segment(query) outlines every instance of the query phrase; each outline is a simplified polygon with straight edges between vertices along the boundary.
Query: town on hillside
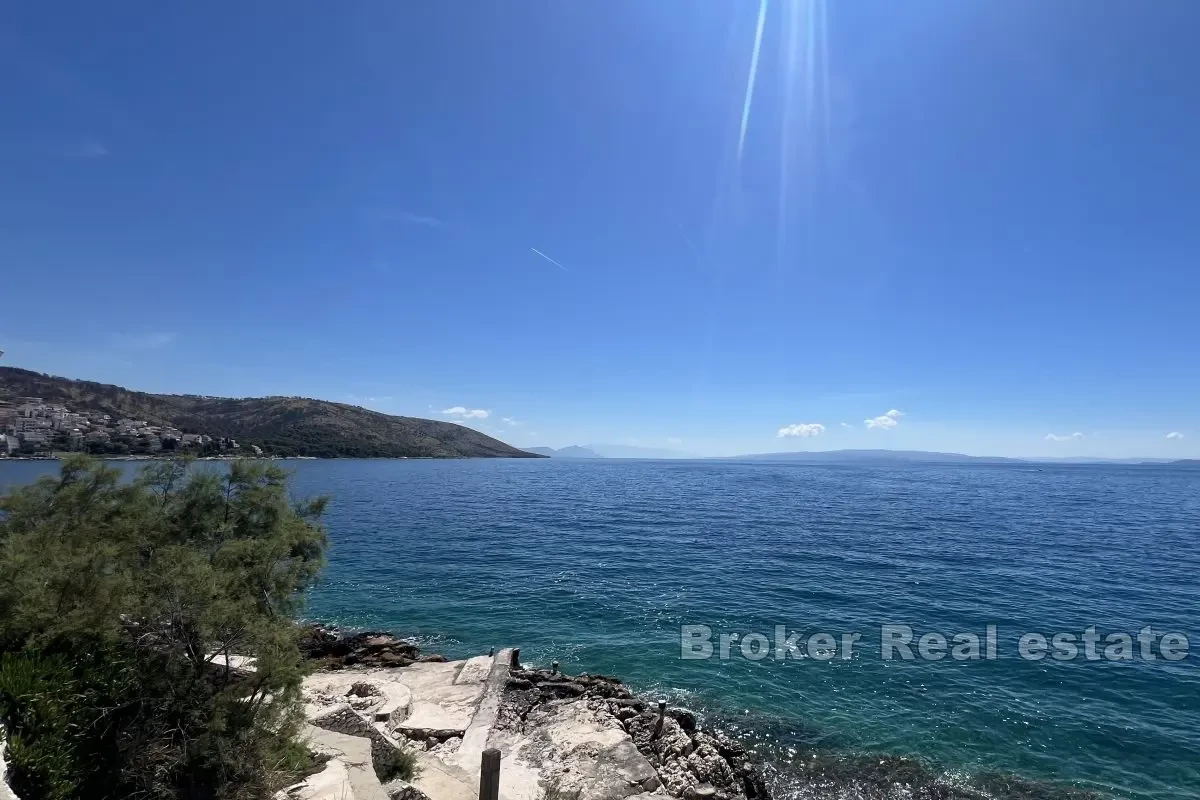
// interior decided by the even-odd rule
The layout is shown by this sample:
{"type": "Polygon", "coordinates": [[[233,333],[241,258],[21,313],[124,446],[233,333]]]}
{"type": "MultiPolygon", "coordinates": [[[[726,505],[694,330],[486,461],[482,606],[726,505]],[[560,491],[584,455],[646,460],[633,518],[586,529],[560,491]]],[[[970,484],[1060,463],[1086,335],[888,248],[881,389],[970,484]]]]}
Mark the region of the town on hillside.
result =
{"type": "MultiPolygon", "coordinates": [[[[175,452],[188,452],[200,456],[211,456],[243,453],[241,445],[234,439],[193,432],[184,432],[169,425],[155,425],[143,420],[113,417],[105,413],[72,410],[62,404],[48,403],[38,397],[19,397],[12,401],[0,401],[0,457],[28,457],[47,456],[57,452],[86,452],[97,455],[130,456],[152,456],[175,452]]],[[[255,444],[245,448],[245,455],[262,456],[262,449],[255,444]]]]}

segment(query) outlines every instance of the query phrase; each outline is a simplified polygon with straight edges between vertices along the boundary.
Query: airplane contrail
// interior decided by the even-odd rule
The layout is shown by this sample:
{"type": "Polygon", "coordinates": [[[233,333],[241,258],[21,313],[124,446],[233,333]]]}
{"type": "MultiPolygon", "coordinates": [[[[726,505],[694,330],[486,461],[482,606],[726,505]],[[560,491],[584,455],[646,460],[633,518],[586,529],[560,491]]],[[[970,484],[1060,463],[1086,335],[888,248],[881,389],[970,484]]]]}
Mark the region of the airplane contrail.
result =
{"type": "Polygon", "coordinates": [[[558,262],[554,259],[543,253],[539,250],[531,247],[530,249],[536,254],[549,261],[564,271],[570,271],[564,266],[558,262]]]}

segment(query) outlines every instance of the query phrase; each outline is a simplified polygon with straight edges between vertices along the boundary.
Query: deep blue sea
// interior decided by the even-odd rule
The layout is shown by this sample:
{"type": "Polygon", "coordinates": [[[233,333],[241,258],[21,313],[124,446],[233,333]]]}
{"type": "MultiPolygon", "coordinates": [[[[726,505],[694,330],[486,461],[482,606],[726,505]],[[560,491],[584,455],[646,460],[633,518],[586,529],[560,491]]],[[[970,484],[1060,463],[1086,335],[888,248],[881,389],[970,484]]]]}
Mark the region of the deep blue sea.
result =
{"type": "MultiPolygon", "coordinates": [[[[308,616],[350,626],[387,629],[420,638],[427,648],[458,656],[519,644],[525,661],[620,676],[636,688],[704,711],[758,745],[779,771],[783,795],[805,796],[789,761],[882,754],[912,756],[951,783],[994,772],[1019,775],[1049,792],[1058,783],[1121,797],[1172,800],[1200,797],[1200,468],[1150,466],[951,465],[835,466],[723,461],[416,460],[291,462],[297,494],[332,496],[327,521],[333,547],[323,581],[310,598],[308,616]],[[1023,659],[1017,645],[1023,633],[1082,636],[1091,625],[1098,635],[1181,632],[1196,644],[1184,660],[1166,660],[1156,644],[1124,661],[1120,642],[1100,641],[1097,657],[1023,659]],[[996,658],[925,660],[915,646],[920,635],[985,634],[994,625],[996,658]],[[735,640],[728,660],[719,659],[721,633],[774,635],[776,625],[798,636],[800,658],[748,660],[735,640]],[[883,625],[912,627],[914,660],[882,658],[883,625]],[[681,625],[711,629],[714,659],[681,659],[681,625]],[[808,648],[810,635],[825,632],[836,639],[808,648]],[[860,635],[843,659],[842,635],[860,635]]],[[[54,464],[0,463],[0,484],[26,481],[54,464]]]]}

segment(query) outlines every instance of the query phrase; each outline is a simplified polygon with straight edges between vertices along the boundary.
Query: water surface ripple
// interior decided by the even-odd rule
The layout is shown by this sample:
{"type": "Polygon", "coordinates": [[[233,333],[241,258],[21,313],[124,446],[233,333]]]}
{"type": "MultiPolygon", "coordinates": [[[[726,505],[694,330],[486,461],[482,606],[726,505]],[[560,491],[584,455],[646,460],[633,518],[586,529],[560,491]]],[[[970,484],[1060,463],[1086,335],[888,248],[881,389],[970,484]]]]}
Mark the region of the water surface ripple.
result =
{"type": "Polygon", "coordinates": [[[1200,469],[1150,466],[817,466],[761,462],[529,461],[294,461],[297,493],[332,495],[328,521],[333,546],[324,580],[309,600],[311,617],[418,636],[446,654],[463,655],[514,643],[529,662],[561,661],[565,669],[616,674],[642,690],[668,693],[730,721],[771,745],[783,768],[813,748],[846,754],[883,753],[913,756],[949,775],[1003,772],[1086,788],[1121,797],[1169,800],[1200,797],[1200,546],[1200,469]],[[802,632],[863,633],[859,656],[849,661],[681,661],[679,626],[704,623],[717,631],[771,631],[777,623],[802,632]],[[1081,632],[1088,626],[1133,633],[1143,626],[1187,633],[1198,652],[1177,663],[1024,661],[1015,652],[1021,632],[1081,632]],[[920,632],[999,631],[1000,658],[993,661],[887,662],[878,657],[879,626],[905,622],[920,632]]]}

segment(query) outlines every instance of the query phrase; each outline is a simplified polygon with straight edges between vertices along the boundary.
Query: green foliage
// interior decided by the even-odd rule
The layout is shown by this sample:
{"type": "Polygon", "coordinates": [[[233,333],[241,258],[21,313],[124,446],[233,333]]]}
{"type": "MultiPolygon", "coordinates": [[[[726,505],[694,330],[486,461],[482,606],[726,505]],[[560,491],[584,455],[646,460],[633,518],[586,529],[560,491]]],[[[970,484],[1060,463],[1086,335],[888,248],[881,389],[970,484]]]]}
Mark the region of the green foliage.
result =
{"type": "Polygon", "coordinates": [[[13,704],[12,715],[6,715],[6,725],[9,730],[8,759],[16,764],[26,765],[23,785],[18,784],[23,792],[46,798],[69,798],[75,785],[74,777],[80,770],[80,754],[72,751],[69,741],[57,732],[67,729],[70,723],[65,706],[74,692],[72,674],[62,659],[48,659],[16,653],[5,653],[0,659],[0,697],[13,704]]]}
{"type": "Polygon", "coordinates": [[[375,763],[376,774],[380,781],[384,783],[397,778],[409,782],[415,779],[421,771],[421,767],[414,750],[405,748],[393,750],[389,753],[387,763],[382,765],[375,763]]]}
{"type": "Polygon", "coordinates": [[[326,541],[319,522],[324,500],[294,506],[288,499],[285,472],[269,464],[235,461],[226,474],[189,468],[186,462],[160,462],[145,468],[133,482],[83,455],[64,460],[60,475],[15,490],[0,501],[0,719],[9,737],[10,781],[22,798],[260,798],[279,788],[306,760],[295,743],[303,667],[293,620],[303,590],[319,573],[326,541]],[[226,657],[236,654],[255,658],[253,673],[231,668],[226,657]]]}

